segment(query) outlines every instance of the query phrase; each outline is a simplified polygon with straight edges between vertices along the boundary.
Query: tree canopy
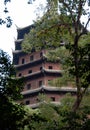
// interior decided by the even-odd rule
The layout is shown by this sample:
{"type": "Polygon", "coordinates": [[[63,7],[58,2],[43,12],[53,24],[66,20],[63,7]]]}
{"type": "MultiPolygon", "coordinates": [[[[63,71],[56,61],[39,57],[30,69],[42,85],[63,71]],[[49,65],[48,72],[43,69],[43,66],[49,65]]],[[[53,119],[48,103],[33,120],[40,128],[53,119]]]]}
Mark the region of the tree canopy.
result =
{"type": "Polygon", "coordinates": [[[82,102],[82,104],[76,113],[71,112],[72,105],[75,100],[75,99],[74,95],[73,98],[70,94],[66,94],[68,95],[64,95],[66,96],[62,98],[59,105],[54,104],[49,102],[49,101],[46,100],[45,99],[43,103],[39,106],[40,107],[34,110],[31,111],[33,112],[29,114],[28,119],[29,123],[27,125],[27,130],[31,129],[32,130],[37,130],[38,127],[38,130],[68,130],[68,129],[71,130],[82,130],[86,129],[89,130],[90,126],[89,121],[90,123],[90,119],[86,117],[90,114],[90,105],[89,101],[90,95],[86,96],[85,97],[85,102],[82,102]]]}
{"type": "Polygon", "coordinates": [[[28,112],[24,107],[24,106],[19,104],[15,102],[16,100],[21,98],[21,94],[20,93],[23,87],[23,79],[19,79],[15,78],[15,70],[13,65],[10,60],[10,58],[8,54],[2,50],[0,50],[0,130],[4,130],[8,129],[9,130],[13,130],[11,129],[16,130],[17,128],[17,130],[21,128],[25,125],[25,119],[28,112]]]}
{"type": "MultiPolygon", "coordinates": [[[[47,3],[46,10],[44,10],[44,12],[43,16],[35,21],[34,26],[35,24],[35,27],[31,29],[29,34],[25,35],[25,37],[22,46],[23,50],[28,52],[34,48],[37,50],[44,48],[45,49],[52,50],[50,49],[60,48],[63,42],[65,48],[69,55],[65,58],[63,63],[66,64],[68,73],[70,75],[72,75],[75,82],[75,85],[77,89],[77,97],[75,102],[72,108],[73,111],[76,111],[80,105],[80,104],[82,100],[83,96],[90,85],[90,80],[89,82],[90,74],[90,62],[89,64],[90,56],[90,33],[87,28],[90,21],[90,13],[88,3],[90,1],[84,0],[67,0],[69,1],[63,0],[47,0],[47,3]],[[82,23],[81,19],[82,17],[83,16],[87,16],[87,17],[86,21],[82,23]],[[84,7],[87,5],[87,8],[84,7]]],[[[60,58],[60,54],[59,52],[59,56],[60,58]]]]}
{"type": "Polygon", "coordinates": [[[0,50],[0,95],[3,96],[7,96],[13,98],[11,99],[15,99],[19,98],[21,90],[23,89],[23,83],[24,85],[23,80],[24,79],[19,79],[15,78],[15,69],[13,65],[10,60],[10,58],[8,54],[2,50],[0,50]]]}

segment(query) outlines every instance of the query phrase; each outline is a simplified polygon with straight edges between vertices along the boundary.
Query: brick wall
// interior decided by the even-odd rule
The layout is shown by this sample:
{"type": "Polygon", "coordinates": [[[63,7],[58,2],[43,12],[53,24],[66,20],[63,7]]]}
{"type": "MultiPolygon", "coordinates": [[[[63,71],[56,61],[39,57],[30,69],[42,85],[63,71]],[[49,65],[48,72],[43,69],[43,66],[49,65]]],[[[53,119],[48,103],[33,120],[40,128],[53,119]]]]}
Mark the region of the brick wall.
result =
{"type": "Polygon", "coordinates": [[[29,54],[23,55],[25,56],[20,56],[19,59],[19,64],[22,64],[22,59],[24,59],[25,63],[29,63],[30,61],[30,57],[34,56],[33,57],[33,61],[39,59],[40,59],[41,55],[42,57],[42,52],[44,54],[47,52],[44,50],[42,51],[34,52],[29,54]]]}

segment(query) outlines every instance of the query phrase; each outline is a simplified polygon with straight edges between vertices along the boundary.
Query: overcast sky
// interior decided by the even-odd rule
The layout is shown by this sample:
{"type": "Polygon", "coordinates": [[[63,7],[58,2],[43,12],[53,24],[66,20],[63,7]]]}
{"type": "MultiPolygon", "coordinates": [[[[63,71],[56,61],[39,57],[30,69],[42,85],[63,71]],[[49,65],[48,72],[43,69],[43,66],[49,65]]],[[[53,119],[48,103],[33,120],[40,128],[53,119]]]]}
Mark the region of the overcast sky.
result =
{"type": "MultiPolygon", "coordinates": [[[[17,30],[16,32],[17,27],[20,27],[21,28],[29,25],[33,23],[33,19],[34,21],[36,17],[36,12],[35,14],[36,8],[37,8],[39,4],[45,3],[45,0],[36,0],[33,4],[29,5],[31,4],[27,4],[27,1],[29,0],[11,0],[12,2],[7,4],[8,10],[9,10],[9,14],[6,15],[10,15],[13,21],[13,24],[11,28],[6,28],[6,26],[4,25],[1,26],[0,24],[0,49],[2,49],[6,52],[12,57],[12,50],[14,50],[14,41],[17,37],[17,30]]],[[[5,0],[0,0],[0,17],[2,18],[6,17],[3,12],[4,8],[3,1],[5,0]]]]}

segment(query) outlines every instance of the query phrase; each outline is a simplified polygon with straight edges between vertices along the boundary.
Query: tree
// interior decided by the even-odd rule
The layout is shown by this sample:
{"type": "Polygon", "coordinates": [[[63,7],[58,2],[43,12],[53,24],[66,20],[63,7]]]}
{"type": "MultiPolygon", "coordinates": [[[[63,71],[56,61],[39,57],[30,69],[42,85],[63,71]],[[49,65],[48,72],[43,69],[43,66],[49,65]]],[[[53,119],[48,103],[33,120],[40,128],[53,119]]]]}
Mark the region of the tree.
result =
{"type": "Polygon", "coordinates": [[[23,88],[24,82],[23,83],[23,78],[21,79],[15,78],[15,69],[12,63],[11,63],[9,55],[2,50],[0,50],[0,96],[7,96],[13,99],[18,99],[20,95],[20,93],[23,88]]]}
{"type": "MultiPolygon", "coordinates": [[[[7,28],[10,28],[12,26],[13,22],[13,21],[10,15],[7,16],[7,15],[6,16],[5,18],[0,17],[0,25],[4,25],[2,24],[6,25],[7,28]]],[[[12,0],[3,0],[3,4],[5,7],[3,11],[4,15],[5,14],[9,14],[9,12],[7,6],[8,3],[12,2],[12,0]]],[[[28,4],[32,4],[34,3],[32,2],[36,0],[26,0],[26,1],[28,4]]]]}
{"type": "Polygon", "coordinates": [[[90,79],[90,61],[89,63],[90,57],[90,43],[89,45],[90,38],[90,34],[87,28],[90,21],[90,14],[89,10],[85,8],[85,5],[90,1],[84,0],[67,0],[69,1],[63,0],[47,0],[47,6],[43,16],[34,23],[35,27],[36,28],[31,29],[29,34],[24,36],[26,37],[25,38],[22,46],[23,50],[28,52],[29,51],[34,47],[36,50],[44,48],[50,49],[57,48],[58,48],[62,45],[59,43],[63,42],[66,50],[68,50],[69,54],[69,57],[67,57],[66,61],[67,69],[69,73],[69,75],[72,75],[75,82],[75,85],[77,89],[76,101],[74,103],[72,107],[72,111],[76,112],[77,111],[79,107],[83,97],[90,84],[89,77],[90,79]],[[87,16],[87,17],[86,21],[82,23],[81,19],[82,17],[83,16],[87,16]]]}
{"type": "MultiPolygon", "coordinates": [[[[6,16],[4,20],[1,16],[0,21],[0,25],[6,24],[4,25],[7,25],[5,26],[9,28],[9,26],[10,28],[12,24],[12,20],[10,16],[6,16]]],[[[12,1],[10,0],[3,0],[3,3],[5,7],[3,11],[3,13],[8,14],[6,13],[10,13],[9,12],[7,8],[7,4],[10,2],[12,1]]]]}
{"type": "Polygon", "coordinates": [[[28,116],[28,123],[26,128],[28,129],[26,130],[37,130],[38,127],[38,130],[68,130],[68,129],[71,130],[85,130],[83,129],[87,128],[87,130],[89,130],[90,126],[89,121],[90,123],[90,119],[86,117],[88,117],[90,113],[90,103],[89,101],[90,95],[88,95],[88,92],[86,96],[85,94],[85,102],[82,102],[82,104],[76,113],[72,112],[71,113],[71,109],[73,102],[74,100],[75,102],[75,97],[70,94],[65,95],[65,97],[64,97],[60,100],[60,104],[55,105],[57,104],[50,103],[50,101],[46,99],[45,100],[45,95],[43,95],[44,97],[44,102],[42,102],[40,106],[38,108],[31,111],[28,116]]]}
{"type": "Polygon", "coordinates": [[[14,101],[6,97],[1,98],[0,96],[0,130],[6,130],[6,129],[10,130],[14,129],[12,130],[19,130],[24,128],[25,126],[26,124],[27,126],[26,120],[28,116],[29,112],[28,113],[28,109],[25,108],[25,106],[18,104],[14,101]]]}
{"type": "Polygon", "coordinates": [[[15,100],[19,99],[21,98],[21,94],[20,93],[23,87],[23,79],[16,79],[15,76],[15,70],[13,64],[11,63],[9,55],[2,50],[0,50],[0,130],[4,130],[8,129],[9,130],[13,130],[11,129],[16,130],[17,128],[17,130],[24,127],[25,125],[25,121],[28,114],[28,112],[23,105],[21,105],[15,102],[15,100]]]}

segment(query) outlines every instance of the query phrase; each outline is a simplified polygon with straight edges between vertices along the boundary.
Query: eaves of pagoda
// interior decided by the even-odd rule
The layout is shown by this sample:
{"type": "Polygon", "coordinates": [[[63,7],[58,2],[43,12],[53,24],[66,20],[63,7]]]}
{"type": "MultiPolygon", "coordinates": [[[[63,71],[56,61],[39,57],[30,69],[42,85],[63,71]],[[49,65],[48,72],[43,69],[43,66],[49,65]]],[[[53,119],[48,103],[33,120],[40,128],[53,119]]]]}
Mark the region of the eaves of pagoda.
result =
{"type": "MultiPolygon", "coordinates": [[[[38,96],[38,94],[42,93],[43,94],[47,94],[45,95],[49,94],[53,93],[51,94],[55,93],[54,94],[64,95],[68,93],[71,93],[72,95],[76,95],[77,91],[77,88],[67,87],[55,87],[42,85],[41,87],[35,89],[24,91],[20,94],[22,94],[24,99],[26,98],[26,99],[31,97],[34,96],[38,96]]],[[[37,102],[39,103],[31,104],[27,105],[32,108],[36,108],[42,103],[44,102],[37,102]]],[[[56,105],[60,105],[60,102],[59,102],[54,101],[50,103],[54,103],[56,105]]]]}
{"type": "Polygon", "coordinates": [[[48,69],[43,70],[45,69],[42,69],[42,70],[35,72],[33,72],[29,74],[22,76],[26,79],[31,79],[35,78],[39,76],[45,76],[46,75],[50,76],[53,75],[51,76],[56,75],[59,77],[63,76],[62,75],[62,70],[57,70],[59,71],[55,70],[52,71],[48,69]]]}
{"type": "Polygon", "coordinates": [[[35,65],[35,66],[39,64],[39,63],[43,63],[44,59],[42,58],[40,58],[35,60],[22,64],[14,65],[14,66],[17,70],[21,70],[26,68],[31,67],[35,65]]]}
{"type": "MultiPolygon", "coordinates": [[[[47,102],[45,101],[41,101],[43,102],[40,102],[32,104],[26,105],[30,108],[34,108],[32,109],[38,108],[41,104],[46,103],[47,105],[47,102]]],[[[56,105],[60,105],[61,103],[60,102],[56,102],[55,100],[55,102],[51,101],[50,103],[56,106],[56,105]]]]}
{"type": "Polygon", "coordinates": [[[45,94],[49,92],[51,93],[52,92],[56,93],[61,94],[71,93],[76,94],[77,90],[77,88],[67,87],[55,87],[42,85],[41,87],[34,89],[21,92],[21,94],[25,97],[33,96],[31,95],[34,94],[35,95],[39,93],[44,93],[45,94]]]}
{"type": "Polygon", "coordinates": [[[17,39],[16,38],[15,43],[20,43],[24,40],[22,39],[17,39]]]}

